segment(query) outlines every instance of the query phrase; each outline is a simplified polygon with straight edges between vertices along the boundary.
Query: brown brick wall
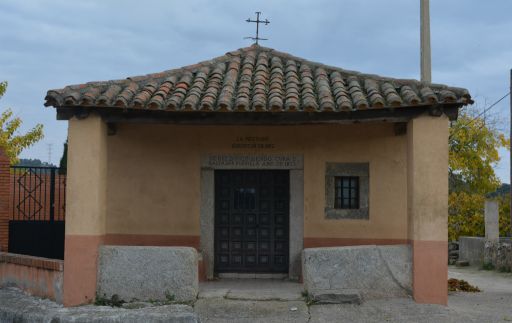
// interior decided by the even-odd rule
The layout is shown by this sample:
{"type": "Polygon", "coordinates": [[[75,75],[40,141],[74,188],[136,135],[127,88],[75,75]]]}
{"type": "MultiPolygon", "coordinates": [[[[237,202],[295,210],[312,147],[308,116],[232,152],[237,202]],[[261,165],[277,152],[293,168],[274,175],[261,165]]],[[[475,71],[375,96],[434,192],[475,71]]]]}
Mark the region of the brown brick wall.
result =
{"type": "MultiPolygon", "coordinates": [[[[37,180],[35,175],[27,176],[26,180],[23,179],[22,173],[19,169],[14,175],[11,171],[9,206],[9,215],[14,220],[50,220],[50,178],[50,174],[37,174],[37,180]],[[27,192],[21,186],[25,186],[27,190],[32,191],[33,198],[27,198],[27,192]],[[30,215],[25,219],[24,214],[30,215]],[[25,199],[25,203],[19,203],[25,199]],[[21,180],[21,185],[17,182],[21,180]]],[[[54,219],[62,222],[65,218],[65,184],[66,176],[62,175],[56,174],[55,179],[55,210],[54,219]]]]}
{"type": "Polygon", "coordinates": [[[9,160],[0,147],[0,251],[7,252],[8,242],[8,231],[9,211],[10,189],[10,167],[9,160]]]}

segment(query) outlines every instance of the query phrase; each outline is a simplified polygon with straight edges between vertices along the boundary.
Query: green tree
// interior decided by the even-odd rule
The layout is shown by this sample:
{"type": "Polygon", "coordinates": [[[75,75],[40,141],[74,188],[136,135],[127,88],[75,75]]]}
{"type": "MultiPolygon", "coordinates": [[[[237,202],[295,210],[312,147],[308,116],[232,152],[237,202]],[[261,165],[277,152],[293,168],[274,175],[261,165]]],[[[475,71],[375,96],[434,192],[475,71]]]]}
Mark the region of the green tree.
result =
{"type": "Polygon", "coordinates": [[[63,151],[63,153],[60,160],[59,169],[59,173],[62,174],[66,174],[67,168],[67,160],[68,144],[68,140],[66,140],[64,144],[63,151]]]}
{"type": "Polygon", "coordinates": [[[457,240],[459,236],[483,236],[485,232],[484,219],[484,209],[485,195],[481,194],[468,193],[463,191],[458,192],[451,192],[449,195],[448,237],[450,241],[457,240]]]}
{"type": "Polygon", "coordinates": [[[36,167],[54,167],[56,166],[52,164],[47,162],[42,161],[39,159],[30,159],[20,158],[17,164],[16,163],[17,166],[36,167]]]}
{"type": "Polygon", "coordinates": [[[499,209],[499,226],[500,236],[505,237],[505,236],[509,236],[511,231],[510,222],[510,196],[509,192],[506,192],[506,194],[501,195],[498,197],[499,209]]]}
{"type": "Polygon", "coordinates": [[[473,117],[467,112],[463,112],[450,128],[449,150],[449,172],[451,188],[452,191],[463,191],[485,194],[493,192],[497,190],[501,183],[495,174],[493,168],[500,159],[498,149],[502,147],[508,147],[509,141],[497,128],[493,122],[486,122],[482,117],[473,117]]]}
{"type": "MultiPolygon", "coordinates": [[[[24,150],[43,138],[43,127],[40,123],[24,134],[19,134],[19,128],[23,121],[18,117],[14,117],[12,110],[7,109],[0,114],[0,147],[3,149],[10,160],[11,164],[17,164],[19,154],[24,150]]],[[[3,96],[7,88],[7,82],[0,82],[0,98],[3,96]]]]}
{"type": "MultiPolygon", "coordinates": [[[[500,159],[498,150],[502,147],[509,147],[509,140],[498,129],[495,122],[489,122],[480,117],[474,117],[468,112],[462,112],[457,121],[453,122],[450,128],[449,149],[449,182],[450,186],[449,207],[449,240],[456,240],[460,235],[481,236],[485,234],[484,219],[484,202],[488,194],[496,191],[501,184],[494,171],[494,167],[500,159]]],[[[503,204],[508,203],[508,199],[502,197],[498,199],[500,206],[500,222],[503,222],[500,228],[504,230],[510,226],[510,221],[507,222],[508,214],[503,213],[509,208],[503,204]]]]}

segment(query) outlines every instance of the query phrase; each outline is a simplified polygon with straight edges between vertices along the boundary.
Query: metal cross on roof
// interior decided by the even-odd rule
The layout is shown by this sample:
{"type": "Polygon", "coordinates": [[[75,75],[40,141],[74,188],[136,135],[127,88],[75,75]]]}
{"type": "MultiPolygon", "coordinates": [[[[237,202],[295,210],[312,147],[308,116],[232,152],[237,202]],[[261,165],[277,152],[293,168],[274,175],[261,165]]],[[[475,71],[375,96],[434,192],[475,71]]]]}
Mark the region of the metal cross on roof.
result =
{"type": "Polygon", "coordinates": [[[269,40],[265,38],[259,38],[259,24],[261,23],[265,23],[263,24],[267,25],[271,22],[267,20],[269,19],[261,20],[259,19],[261,12],[255,12],[257,17],[257,19],[256,20],[252,20],[249,18],[245,21],[250,23],[252,22],[256,23],[256,37],[244,37],[244,39],[250,39],[254,40],[256,44],[258,44],[258,40],[269,40]]]}

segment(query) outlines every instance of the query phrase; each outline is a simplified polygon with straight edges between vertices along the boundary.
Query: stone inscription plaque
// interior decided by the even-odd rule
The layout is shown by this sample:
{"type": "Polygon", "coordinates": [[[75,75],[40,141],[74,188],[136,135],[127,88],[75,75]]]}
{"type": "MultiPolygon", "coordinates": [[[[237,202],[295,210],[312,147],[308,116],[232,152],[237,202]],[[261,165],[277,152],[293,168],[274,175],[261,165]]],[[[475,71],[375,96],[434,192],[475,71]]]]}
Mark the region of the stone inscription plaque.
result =
{"type": "Polygon", "coordinates": [[[203,158],[202,167],[218,169],[303,169],[303,160],[302,156],[294,155],[208,155],[203,158]]]}

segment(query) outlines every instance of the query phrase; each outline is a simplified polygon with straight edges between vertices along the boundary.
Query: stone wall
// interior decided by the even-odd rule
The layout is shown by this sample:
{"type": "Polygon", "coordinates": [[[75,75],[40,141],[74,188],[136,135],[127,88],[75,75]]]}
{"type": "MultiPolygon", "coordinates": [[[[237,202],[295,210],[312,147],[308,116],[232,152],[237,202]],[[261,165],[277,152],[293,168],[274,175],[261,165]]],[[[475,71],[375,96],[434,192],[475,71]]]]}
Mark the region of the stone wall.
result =
{"type": "Polygon", "coordinates": [[[63,292],[63,261],[59,260],[8,253],[0,253],[0,287],[16,286],[32,295],[50,299],[62,304],[63,292]]]}
{"type": "Polygon", "coordinates": [[[196,250],[190,247],[156,247],[134,246],[101,246],[99,254],[97,289],[99,295],[109,298],[116,293],[124,301],[129,301],[133,299],[144,300],[165,300],[171,296],[177,301],[190,301],[195,300],[198,292],[198,256],[196,250]]]}
{"type": "Polygon", "coordinates": [[[512,270],[512,242],[511,238],[501,237],[498,241],[490,240],[486,241],[486,238],[482,237],[459,237],[459,260],[464,260],[468,261],[470,265],[481,268],[485,265],[490,265],[498,270],[507,271],[512,270]]]}
{"type": "Polygon", "coordinates": [[[459,239],[459,260],[463,260],[468,261],[471,266],[482,267],[484,260],[484,253],[485,237],[474,237],[460,236],[459,239]]]}
{"type": "Polygon", "coordinates": [[[378,298],[403,297],[410,295],[412,290],[412,259],[410,245],[380,246],[371,246],[336,247],[326,248],[311,248],[303,250],[303,277],[305,289],[311,293],[318,290],[356,290],[366,299],[378,298]]]}
{"type": "Polygon", "coordinates": [[[459,245],[458,241],[452,241],[448,243],[448,264],[451,265],[455,265],[456,263],[459,259],[459,245]]]}
{"type": "Polygon", "coordinates": [[[483,261],[486,266],[492,265],[491,268],[493,267],[498,270],[508,272],[512,271],[512,242],[510,238],[500,238],[499,242],[489,241],[485,241],[484,252],[484,259],[483,261]]]}

